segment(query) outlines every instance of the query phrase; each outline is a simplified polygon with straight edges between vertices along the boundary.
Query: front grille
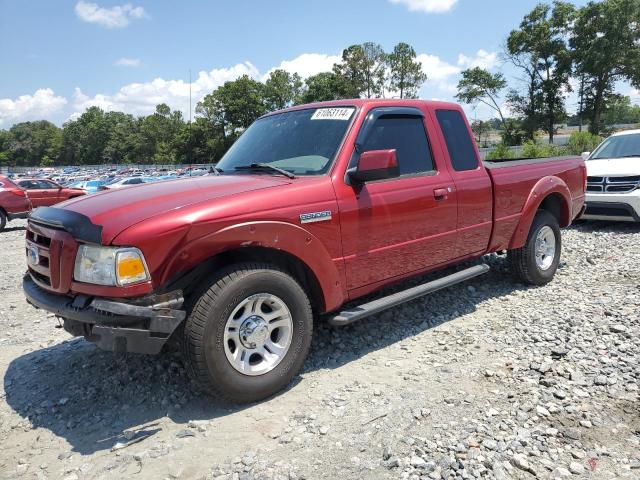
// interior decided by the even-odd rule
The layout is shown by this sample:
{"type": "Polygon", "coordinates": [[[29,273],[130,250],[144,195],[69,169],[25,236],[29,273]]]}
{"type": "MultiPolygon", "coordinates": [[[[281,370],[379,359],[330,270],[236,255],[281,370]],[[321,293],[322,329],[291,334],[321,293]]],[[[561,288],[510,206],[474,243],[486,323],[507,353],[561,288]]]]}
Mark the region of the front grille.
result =
{"type": "Polygon", "coordinates": [[[63,230],[49,228],[29,220],[26,231],[26,241],[27,267],[33,279],[41,288],[58,293],[67,293],[70,287],[73,267],[77,247],[77,243],[69,233],[63,230]],[[33,255],[33,251],[37,251],[37,256],[33,255]]]}
{"type": "Polygon", "coordinates": [[[597,176],[589,176],[587,179],[587,192],[596,193],[629,193],[634,191],[640,187],[640,175],[638,176],[603,177],[597,176]]]}
{"type": "Polygon", "coordinates": [[[34,243],[48,248],[51,244],[51,239],[48,237],[43,236],[36,233],[30,230],[27,230],[27,239],[34,243]]]}

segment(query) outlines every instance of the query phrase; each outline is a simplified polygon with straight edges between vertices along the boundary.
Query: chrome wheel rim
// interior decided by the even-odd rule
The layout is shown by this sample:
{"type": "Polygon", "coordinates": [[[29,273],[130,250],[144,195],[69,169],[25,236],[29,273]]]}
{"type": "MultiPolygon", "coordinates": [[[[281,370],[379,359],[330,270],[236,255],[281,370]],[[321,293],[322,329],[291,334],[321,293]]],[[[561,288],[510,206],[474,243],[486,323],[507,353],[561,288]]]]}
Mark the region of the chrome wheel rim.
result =
{"type": "Polygon", "coordinates": [[[543,226],[538,233],[535,240],[535,258],[537,267],[541,270],[546,270],[550,268],[554,261],[556,249],[556,241],[555,234],[552,228],[548,226],[543,226]]]}
{"type": "Polygon", "coordinates": [[[243,374],[253,376],[261,375],[270,372],[281,362],[286,355],[290,347],[293,333],[293,321],[290,311],[284,302],[275,295],[264,293],[259,293],[246,298],[237,305],[226,322],[224,333],[224,346],[226,358],[234,369],[243,374]]]}

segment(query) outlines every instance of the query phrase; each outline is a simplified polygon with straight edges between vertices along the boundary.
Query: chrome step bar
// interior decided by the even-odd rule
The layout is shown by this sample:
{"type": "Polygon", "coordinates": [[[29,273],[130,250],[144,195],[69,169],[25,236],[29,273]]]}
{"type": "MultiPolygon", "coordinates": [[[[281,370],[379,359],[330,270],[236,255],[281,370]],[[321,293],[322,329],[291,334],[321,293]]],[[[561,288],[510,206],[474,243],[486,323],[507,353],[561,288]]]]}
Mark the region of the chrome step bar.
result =
{"type": "Polygon", "coordinates": [[[487,264],[480,264],[449,275],[387,296],[367,303],[344,310],[330,317],[327,321],[334,326],[345,326],[369,316],[418,298],[435,292],[442,289],[465,281],[486,273],[491,269],[487,264]]]}

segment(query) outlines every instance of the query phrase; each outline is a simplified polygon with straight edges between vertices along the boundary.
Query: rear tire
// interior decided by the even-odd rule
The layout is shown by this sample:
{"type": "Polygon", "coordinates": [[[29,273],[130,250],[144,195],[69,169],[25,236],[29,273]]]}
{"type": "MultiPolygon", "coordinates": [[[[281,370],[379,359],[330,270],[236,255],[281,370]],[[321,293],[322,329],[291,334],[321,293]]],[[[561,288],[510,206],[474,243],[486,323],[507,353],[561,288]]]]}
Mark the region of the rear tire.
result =
{"type": "Polygon", "coordinates": [[[205,392],[228,401],[244,403],[257,401],[269,397],[287,386],[302,367],[311,343],[313,324],[312,309],[306,293],[294,278],[286,272],[270,265],[252,264],[236,264],[223,270],[213,277],[209,285],[194,298],[195,302],[185,323],[182,346],[188,373],[205,392]]]}
{"type": "Polygon", "coordinates": [[[4,211],[0,209],[0,231],[1,233],[4,229],[6,225],[7,221],[7,216],[5,212],[4,211]]]}
{"type": "Polygon", "coordinates": [[[512,273],[526,284],[541,286],[550,282],[553,278],[557,270],[561,253],[561,235],[559,225],[556,217],[546,210],[539,210],[534,219],[524,246],[517,249],[509,250],[507,256],[512,273]]]}

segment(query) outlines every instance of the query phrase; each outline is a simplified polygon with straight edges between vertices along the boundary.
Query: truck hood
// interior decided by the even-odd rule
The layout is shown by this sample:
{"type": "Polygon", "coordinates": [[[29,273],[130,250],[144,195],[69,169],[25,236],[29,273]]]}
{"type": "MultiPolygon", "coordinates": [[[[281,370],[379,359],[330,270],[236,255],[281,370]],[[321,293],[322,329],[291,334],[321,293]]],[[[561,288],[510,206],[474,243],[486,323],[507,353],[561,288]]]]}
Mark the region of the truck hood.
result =
{"type": "Polygon", "coordinates": [[[288,179],[265,175],[226,175],[195,178],[190,178],[145,184],[76,198],[55,206],[76,212],[88,217],[93,224],[102,226],[102,242],[107,245],[121,232],[125,229],[157,215],[197,203],[205,202],[218,198],[291,183],[288,179]]]}
{"type": "Polygon", "coordinates": [[[617,158],[607,159],[589,160],[585,162],[589,176],[627,176],[640,175],[640,157],[628,158],[617,158]]]}

